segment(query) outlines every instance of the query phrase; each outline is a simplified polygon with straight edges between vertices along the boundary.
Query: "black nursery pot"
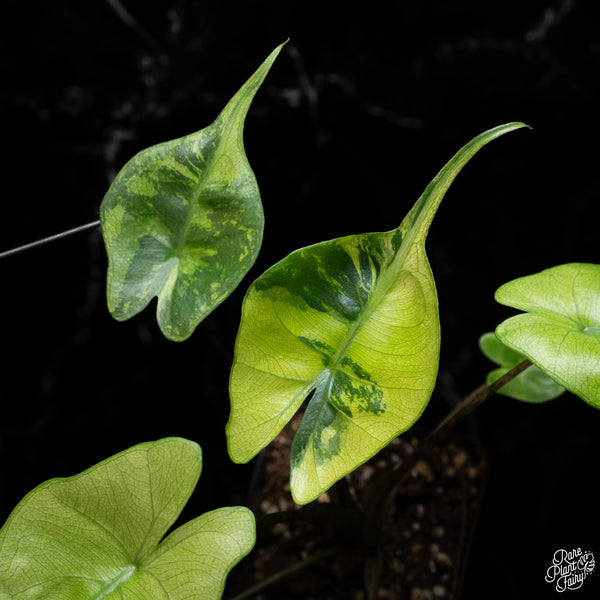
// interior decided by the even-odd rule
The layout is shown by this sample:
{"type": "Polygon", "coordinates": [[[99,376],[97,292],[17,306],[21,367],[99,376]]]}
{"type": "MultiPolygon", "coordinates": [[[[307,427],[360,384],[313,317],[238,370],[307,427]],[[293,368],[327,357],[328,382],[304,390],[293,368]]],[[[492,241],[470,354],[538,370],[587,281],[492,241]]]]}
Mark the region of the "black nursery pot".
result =
{"type": "MultiPolygon", "coordinates": [[[[224,598],[233,599],[268,579],[277,579],[268,586],[244,597],[256,600],[299,598],[306,600],[366,600],[365,571],[378,582],[373,597],[414,600],[457,599],[461,597],[461,589],[473,535],[488,473],[488,460],[482,446],[473,439],[455,437],[440,441],[416,460],[389,506],[389,514],[383,528],[384,536],[376,551],[364,549],[349,533],[349,529],[341,530],[325,515],[338,499],[335,487],[306,508],[322,508],[323,518],[314,520],[272,518],[279,511],[302,510],[291,499],[289,487],[289,453],[293,435],[302,416],[297,416],[259,457],[249,503],[257,518],[257,543],[251,554],[230,574],[224,598]]],[[[424,434],[413,429],[394,440],[379,453],[347,477],[348,488],[353,499],[360,507],[368,485],[381,474],[413,458],[424,434]]]]}

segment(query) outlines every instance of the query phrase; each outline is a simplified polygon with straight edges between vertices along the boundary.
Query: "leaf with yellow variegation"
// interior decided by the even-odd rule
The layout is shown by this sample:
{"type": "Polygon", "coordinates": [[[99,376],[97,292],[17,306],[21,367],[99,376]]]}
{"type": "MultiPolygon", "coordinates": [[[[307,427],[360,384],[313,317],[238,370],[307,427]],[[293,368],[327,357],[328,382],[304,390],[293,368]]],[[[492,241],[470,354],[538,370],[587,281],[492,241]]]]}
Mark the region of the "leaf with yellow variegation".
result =
{"type": "Polygon", "coordinates": [[[448,187],[466,163],[483,145],[510,131],[523,127],[523,123],[510,123],[480,134],[465,146],[440,171],[397,229],[387,232],[348,236],[297,250],[265,272],[250,287],[244,301],[230,381],[231,413],[227,428],[228,446],[231,458],[237,462],[247,462],[279,433],[308,396],[312,395],[293,443],[291,459],[291,492],[297,504],[309,503],[336,481],[367,460],[417,420],[427,404],[434,387],[438,366],[440,336],[437,297],[433,277],[424,249],[429,226],[448,187]]]}
{"type": "Polygon", "coordinates": [[[127,320],[144,309],[154,297],[158,298],[157,321],[166,338],[179,342],[188,338],[200,322],[234,290],[255,261],[262,242],[264,220],[262,204],[255,176],[246,158],[242,137],[245,118],[254,97],[281,49],[279,45],[235,95],[212,124],[199,132],[145,149],[130,160],[117,175],[102,202],[100,212],[103,235],[108,255],[107,300],[110,313],[119,321],[127,320]]]}

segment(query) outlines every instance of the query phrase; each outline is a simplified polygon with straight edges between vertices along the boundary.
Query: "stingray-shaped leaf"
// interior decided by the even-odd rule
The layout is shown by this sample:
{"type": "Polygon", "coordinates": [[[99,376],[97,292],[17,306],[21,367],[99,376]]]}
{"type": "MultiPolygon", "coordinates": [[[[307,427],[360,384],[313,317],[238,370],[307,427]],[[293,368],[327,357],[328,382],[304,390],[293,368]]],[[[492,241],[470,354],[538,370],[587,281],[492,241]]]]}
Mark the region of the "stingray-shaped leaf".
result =
{"type": "Polygon", "coordinates": [[[245,507],[230,507],[214,510],[184,524],[162,539],[174,522],[194,489],[201,472],[201,450],[197,444],[180,438],[166,438],[158,441],[137,445],[112,457],[73,477],[49,480],[31,491],[14,510],[0,531],[0,600],[191,600],[220,598],[228,571],[251,550],[255,540],[255,526],[253,514],[245,507]]]}
{"type": "MultiPolygon", "coordinates": [[[[543,403],[559,396],[566,390],[533,364],[503,386],[496,393],[515,399],[531,403],[543,403]]],[[[482,335],[479,340],[479,347],[485,356],[500,366],[492,371],[487,375],[487,383],[491,384],[499,379],[524,360],[525,356],[503,344],[494,333],[490,332],[482,335]]]]}
{"type": "Polygon", "coordinates": [[[281,49],[279,45],[230,101],[212,124],[199,132],[145,149],[131,159],[118,174],[101,203],[100,213],[103,234],[108,256],[107,299],[109,310],[115,319],[123,321],[142,311],[154,297],[158,297],[157,318],[161,330],[168,339],[179,341],[188,338],[200,322],[233,291],[255,261],[262,241],[264,218],[258,186],[245,154],[242,135],[245,118],[253,98],[281,49]]]}
{"type": "Polygon", "coordinates": [[[227,428],[229,453],[233,461],[246,462],[275,437],[312,391],[311,398],[293,443],[291,461],[291,492],[297,504],[311,501],[346,474],[364,462],[417,420],[432,394],[438,367],[440,333],[436,290],[424,247],[429,226],[444,194],[459,171],[484,144],[505,133],[525,125],[512,122],[479,135],[460,150],[437,175],[397,229],[383,233],[371,233],[340,238],[295,251],[268,270],[250,286],[244,301],[230,381],[231,413],[227,428]]]}
{"type": "Polygon", "coordinates": [[[498,326],[495,333],[503,343],[524,355],[559,384],[580,397],[594,407],[600,408],[600,265],[585,263],[571,263],[550,268],[536,274],[519,278],[505,284],[498,289],[495,296],[498,302],[527,312],[511,317],[498,326]]]}

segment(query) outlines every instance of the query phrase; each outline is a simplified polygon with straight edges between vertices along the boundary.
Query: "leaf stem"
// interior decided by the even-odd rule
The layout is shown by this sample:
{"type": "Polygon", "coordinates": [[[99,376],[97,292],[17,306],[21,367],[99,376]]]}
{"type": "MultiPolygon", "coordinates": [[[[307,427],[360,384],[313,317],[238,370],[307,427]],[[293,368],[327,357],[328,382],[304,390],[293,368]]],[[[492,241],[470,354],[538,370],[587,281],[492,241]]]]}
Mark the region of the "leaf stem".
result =
{"type": "Polygon", "coordinates": [[[232,600],[242,600],[250,597],[254,594],[262,590],[295,573],[304,569],[312,564],[339,552],[339,548],[331,547],[322,550],[312,555],[301,561],[281,570],[251,587],[245,590],[239,594],[229,599],[232,600]]]}
{"type": "Polygon", "coordinates": [[[39,240],[4,251],[0,253],[0,259],[23,252],[30,249],[55,241],[86,230],[94,228],[100,225],[100,219],[65,231],[60,233],[43,238],[39,240]]]}
{"type": "MultiPolygon", "coordinates": [[[[365,509],[367,521],[370,525],[369,529],[377,532],[383,536],[385,519],[389,513],[389,509],[400,486],[416,464],[422,458],[435,442],[449,431],[504,385],[513,379],[532,364],[529,359],[525,359],[500,378],[491,384],[484,384],[475,389],[456,406],[449,413],[437,426],[434,430],[427,435],[413,453],[395,470],[385,474],[374,482],[365,503],[365,509]]],[[[376,589],[378,585],[378,574],[374,572],[370,586],[376,589]]]]}
{"type": "Polygon", "coordinates": [[[426,445],[430,445],[441,436],[458,424],[488,398],[497,392],[500,388],[513,379],[532,364],[529,359],[525,359],[514,367],[504,375],[491,384],[484,384],[478,387],[459,403],[437,426],[425,439],[423,443],[426,445]]]}
{"type": "Polygon", "coordinates": [[[431,447],[434,443],[459,423],[488,398],[494,394],[504,385],[513,379],[532,364],[530,359],[526,359],[491,384],[484,384],[478,387],[453,408],[447,416],[438,424],[436,428],[425,437],[415,452],[393,471],[387,473],[376,482],[370,495],[366,510],[369,520],[381,528],[383,515],[387,514],[384,509],[390,502],[399,487],[415,465],[431,447]]]}
{"type": "MultiPolygon", "coordinates": [[[[337,524],[341,531],[358,533],[357,525],[362,525],[363,536],[370,532],[382,532],[384,517],[388,512],[385,508],[389,506],[397,489],[416,463],[433,443],[460,422],[500,388],[518,375],[532,364],[527,358],[493,383],[480,385],[455,407],[423,441],[418,449],[402,464],[401,468],[391,472],[378,481],[367,503],[366,522],[362,513],[357,508],[353,501],[346,482],[342,482],[337,488],[342,505],[336,509],[322,506],[315,506],[298,510],[282,511],[264,515],[259,524],[267,527],[279,522],[305,520],[318,522],[323,520],[337,524]]],[[[297,563],[278,572],[231,598],[230,600],[243,600],[314,563],[337,552],[339,548],[331,547],[316,553],[297,563]]],[[[372,556],[374,572],[369,574],[370,588],[376,589],[379,579],[376,556],[372,556]]]]}

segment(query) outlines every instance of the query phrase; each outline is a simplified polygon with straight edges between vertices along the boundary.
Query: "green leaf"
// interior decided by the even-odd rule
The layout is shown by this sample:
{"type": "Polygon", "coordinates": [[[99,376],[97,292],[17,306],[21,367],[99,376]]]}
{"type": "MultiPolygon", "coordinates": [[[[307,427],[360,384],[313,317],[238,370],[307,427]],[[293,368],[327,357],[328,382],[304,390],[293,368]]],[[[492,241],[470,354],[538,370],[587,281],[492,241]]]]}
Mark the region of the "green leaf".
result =
{"type": "Polygon", "coordinates": [[[235,462],[247,462],[276,436],[309,395],[313,393],[293,443],[291,462],[291,493],[299,505],[314,499],[342,477],[360,465],[417,420],[430,398],[437,374],[440,335],[436,290],[424,248],[429,225],[448,187],[465,164],[486,143],[503,134],[525,125],[513,122],[481,134],[460,150],[434,179],[397,229],[387,232],[349,236],[297,250],[264,273],[250,287],[244,301],[230,381],[231,413],[227,428],[229,454],[235,462]]]}
{"type": "Polygon", "coordinates": [[[244,507],[221,508],[205,514],[183,525],[161,540],[176,519],[193,491],[200,475],[202,462],[200,446],[180,438],[166,438],[159,441],[141,444],[114,456],[73,477],[49,480],[31,491],[14,510],[0,531],[0,600],[177,600],[216,599],[221,597],[227,572],[253,547],[255,539],[254,516],[244,507]]]}
{"type": "MultiPolygon", "coordinates": [[[[500,388],[497,393],[519,400],[532,403],[541,403],[556,398],[566,390],[533,364],[524,371],[500,388]]],[[[503,376],[527,358],[503,344],[494,333],[490,332],[482,335],[479,340],[479,346],[484,355],[501,367],[490,372],[487,377],[487,383],[491,384],[503,376]]]]}
{"type": "Polygon", "coordinates": [[[255,261],[262,241],[264,218],[258,186],[245,154],[242,137],[245,118],[253,98],[283,45],[273,51],[254,74],[242,87],[212,124],[199,132],[145,149],[130,160],[117,175],[101,204],[100,213],[103,234],[109,261],[107,283],[108,308],[115,319],[123,321],[142,311],[154,297],[158,297],[157,318],[161,330],[169,340],[180,341],[188,338],[200,322],[234,290],[255,261]]]}
{"type": "Polygon", "coordinates": [[[503,343],[526,356],[552,379],[596,408],[600,408],[600,265],[584,263],[571,263],[547,269],[539,273],[514,280],[505,284],[498,289],[495,296],[498,302],[527,312],[510,318],[499,325],[495,333],[503,343]]]}

